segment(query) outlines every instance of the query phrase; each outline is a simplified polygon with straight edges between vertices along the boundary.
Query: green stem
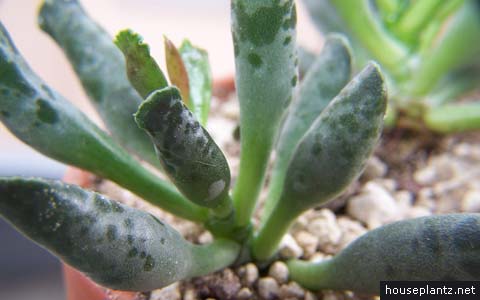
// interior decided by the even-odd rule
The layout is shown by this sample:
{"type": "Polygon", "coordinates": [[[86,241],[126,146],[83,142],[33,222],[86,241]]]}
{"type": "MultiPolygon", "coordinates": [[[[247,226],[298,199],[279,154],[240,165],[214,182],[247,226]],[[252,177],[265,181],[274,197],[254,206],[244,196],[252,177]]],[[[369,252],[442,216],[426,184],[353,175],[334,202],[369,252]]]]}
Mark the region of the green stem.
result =
{"type": "Polygon", "coordinates": [[[399,6],[399,1],[397,0],[376,0],[375,2],[379,10],[382,14],[386,16],[390,16],[395,14],[398,12],[399,6]]]}
{"type": "Polygon", "coordinates": [[[331,260],[324,261],[316,263],[298,260],[291,260],[287,262],[290,279],[298,283],[304,287],[308,289],[316,291],[325,288],[330,289],[335,286],[331,279],[331,271],[330,264],[331,260]]]}
{"type": "Polygon", "coordinates": [[[256,148],[250,147],[242,147],[241,159],[239,173],[233,195],[235,210],[237,215],[236,220],[236,224],[239,226],[248,226],[252,214],[255,208],[256,200],[260,192],[263,185],[268,159],[270,153],[271,145],[263,146],[261,142],[246,142],[246,141],[241,144],[256,145],[258,146],[256,148]]]}
{"type": "Polygon", "coordinates": [[[260,261],[266,261],[274,255],[283,237],[288,231],[291,225],[298,215],[292,212],[292,209],[281,204],[285,202],[280,200],[266,221],[262,226],[253,241],[252,248],[253,256],[260,261]]]}
{"type": "Polygon", "coordinates": [[[421,57],[425,56],[432,48],[433,43],[434,44],[438,34],[442,27],[442,25],[446,19],[448,17],[454,12],[459,9],[466,0],[451,0],[449,1],[442,1],[442,5],[435,16],[434,19],[430,21],[425,30],[421,34],[418,48],[418,52],[421,57]]]}
{"type": "Polygon", "coordinates": [[[435,90],[427,96],[426,103],[433,107],[443,105],[454,101],[464,94],[475,89],[480,86],[480,65],[477,67],[467,68],[453,73],[449,75],[446,79],[441,81],[437,86],[435,90]]]}
{"type": "Polygon", "coordinates": [[[151,203],[158,206],[167,211],[180,217],[196,222],[205,222],[208,217],[208,210],[194,204],[183,197],[172,185],[165,181],[160,179],[145,169],[139,166],[137,162],[132,159],[125,157],[123,162],[104,166],[104,176],[136,194],[151,203]],[[107,170],[111,168],[113,170],[107,170]]]}
{"type": "Polygon", "coordinates": [[[218,239],[208,245],[196,246],[192,249],[192,261],[196,263],[192,270],[190,277],[194,277],[206,275],[225,268],[233,264],[237,259],[240,253],[241,248],[239,244],[233,241],[225,239],[218,239]]]}
{"type": "Polygon", "coordinates": [[[211,210],[213,214],[216,218],[224,219],[227,218],[234,213],[233,201],[229,195],[226,196],[220,203],[218,206],[212,209],[211,210]]]}
{"type": "Polygon", "coordinates": [[[268,193],[264,203],[263,213],[261,219],[261,228],[266,223],[275,207],[282,193],[286,170],[288,166],[288,161],[277,161],[277,163],[275,164],[270,176],[270,180],[268,188],[268,193]]]}
{"type": "Polygon", "coordinates": [[[412,81],[412,91],[414,95],[421,96],[426,95],[438,82],[447,72],[469,61],[480,54],[480,45],[477,41],[480,34],[480,19],[473,3],[468,2],[472,5],[464,5],[451,23],[445,34],[431,53],[422,57],[420,65],[417,72],[412,81]]]}
{"type": "Polygon", "coordinates": [[[370,9],[368,0],[347,1],[341,0],[332,0],[331,2],[335,7],[338,12],[351,31],[373,55],[379,62],[389,69],[393,75],[401,77],[407,72],[405,64],[403,63],[408,55],[408,49],[387,32],[383,26],[375,17],[370,9]]]}
{"type": "Polygon", "coordinates": [[[419,36],[419,32],[431,21],[433,16],[440,10],[444,3],[449,1],[427,0],[413,2],[407,9],[395,25],[392,30],[403,40],[407,42],[417,42],[412,40],[419,36]]]}
{"type": "Polygon", "coordinates": [[[480,102],[476,102],[472,103],[452,104],[429,109],[424,117],[424,123],[431,129],[443,133],[448,133],[471,130],[478,129],[480,128],[480,102]]]}

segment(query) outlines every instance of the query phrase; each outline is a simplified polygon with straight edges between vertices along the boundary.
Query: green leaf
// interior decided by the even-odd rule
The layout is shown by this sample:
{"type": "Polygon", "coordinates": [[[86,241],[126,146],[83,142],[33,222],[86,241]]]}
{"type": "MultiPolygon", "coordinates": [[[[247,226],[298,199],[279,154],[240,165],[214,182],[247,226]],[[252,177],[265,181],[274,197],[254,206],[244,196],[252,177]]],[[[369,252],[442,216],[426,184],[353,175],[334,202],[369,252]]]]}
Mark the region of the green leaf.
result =
{"type": "Polygon", "coordinates": [[[362,44],[373,56],[377,60],[396,77],[403,77],[408,70],[404,62],[408,58],[409,50],[399,41],[392,36],[375,15],[369,0],[348,1],[338,0],[329,0],[330,4],[335,7],[337,13],[345,23],[352,36],[362,44]]]}
{"type": "Polygon", "coordinates": [[[411,80],[411,90],[414,95],[421,96],[428,94],[438,83],[440,79],[453,69],[470,64],[477,61],[480,54],[480,43],[477,42],[480,35],[480,5],[473,1],[466,1],[456,14],[452,18],[442,35],[432,47],[433,49],[422,57],[416,72],[411,80]]]}
{"type": "Polygon", "coordinates": [[[303,78],[315,61],[317,57],[317,55],[309,50],[301,46],[300,45],[297,49],[297,54],[299,62],[299,67],[298,65],[299,70],[300,78],[303,78]]]}
{"type": "Polygon", "coordinates": [[[190,95],[189,78],[187,71],[182,59],[178,50],[175,46],[168,38],[164,36],[164,40],[166,61],[167,68],[169,77],[172,84],[176,86],[180,91],[183,100],[187,107],[191,107],[190,95]]]}
{"type": "Polygon", "coordinates": [[[448,133],[459,132],[478,129],[480,128],[480,101],[466,103],[448,104],[436,107],[430,108],[427,110],[424,116],[424,122],[428,128],[434,131],[442,133],[448,133]]]}
{"type": "Polygon", "coordinates": [[[158,161],[147,136],[136,125],[132,117],[142,99],[128,81],[125,70],[125,61],[121,53],[114,44],[111,37],[96,23],[86,13],[76,0],[67,1],[57,0],[50,0],[43,3],[38,20],[41,28],[48,34],[62,47],[85,90],[101,117],[112,136],[116,141],[154,166],[159,167],[158,161]]]}
{"type": "Polygon", "coordinates": [[[247,226],[263,183],[265,172],[271,151],[278,129],[280,121],[292,99],[294,88],[298,81],[296,53],[296,10],[293,0],[284,1],[268,0],[261,1],[255,0],[232,0],[232,31],[234,44],[236,68],[236,87],[240,104],[241,158],[239,173],[234,192],[234,199],[236,211],[238,215],[237,224],[241,226],[247,226]]]}
{"type": "Polygon", "coordinates": [[[206,51],[191,44],[188,40],[184,40],[179,49],[180,54],[188,74],[189,92],[189,102],[187,102],[188,108],[192,111],[203,126],[205,126],[207,122],[212,94],[212,78],[208,55],[206,51]]]}
{"type": "Polygon", "coordinates": [[[348,42],[342,36],[336,35],[332,35],[327,37],[325,45],[321,53],[313,63],[301,84],[298,99],[292,104],[289,112],[284,122],[276,147],[276,155],[270,179],[269,192],[262,220],[265,220],[273,208],[281,193],[283,186],[288,165],[297,144],[321,112],[349,81],[352,70],[352,61],[350,48],[348,42]]]}
{"type": "Polygon", "coordinates": [[[30,68],[15,48],[2,24],[0,25],[0,119],[11,132],[21,140],[38,151],[54,159],[89,171],[113,181],[151,202],[179,216],[198,221],[205,221],[205,210],[193,205],[185,199],[168,183],[151,174],[93,123],[80,111],[55,91],[49,88],[30,68]]]}
{"type": "Polygon", "coordinates": [[[118,203],[98,194],[84,190],[76,186],[64,184],[60,182],[38,179],[0,178],[0,214],[24,234],[60,257],[67,263],[83,272],[99,284],[115,289],[145,291],[160,288],[176,281],[195,276],[204,275],[225,267],[234,262],[239,252],[239,246],[233,242],[224,240],[202,247],[189,243],[176,231],[150,214],[118,203]],[[209,251],[215,251],[213,257],[209,251]]]}
{"type": "Polygon", "coordinates": [[[470,65],[452,72],[443,78],[432,92],[427,95],[425,102],[431,106],[440,106],[452,102],[465,96],[466,93],[472,92],[480,87],[480,62],[476,65],[470,65]]]}
{"type": "Polygon", "coordinates": [[[231,200],[228,195],[230,180],[230,171],[226,160],[222,152],[207,132],[183,103],[178,89],[174,87],[168,87],[153,93],[144,101],[135,115],[135,119],[139,127],[145,130],[151,137],[165,171],[181,192],[189,199],[199,205],[211,208],[226,207],[227,211],[222,215],[227,216],[232,212],[231,200]]]}
{"type": "Polygon", "coordinates": [[[375,5],[377,9],[379,14],[387,25],[392,25],[396,23],[399,17],[401,17],[404,12],[409,4],[409,0],[376,0],[375,5]]]}
{"type": "Polygon", "coordinates": [[[332,259],[316,263],[305,262],[294,260],[288,263],[290,278],[311,290],[329,289],[340,290],[350,290],[365,294],[379,294],[379,281],[480,281],[480,255],[480,214],[451,214],[425,217],[403,221],[387,225],[371,231],[359,238],[332,259]]]}
{"type": "Polygon", "coordinates": [[[372,152],[381,133],[386,106],[386,93],[384,80],[377,65],[370,63],[363,71],[354,78],[322,112],[302,138],[295,150],[290,161],[284,183],[282,194],[266,223],[261,228],[257,238],[253,245],[254,256],[260,260],[265,260],[272,256],[283,235],[297,216],[307,209],[324,203],[332,199],[340,193],[354,180],[358,177],[367,159],[372,152]]]}
{"type": "MultiPolygon", "coordinates": [[[[347,35],[352,48],[354,49],[353,54],[355,58],[354,62],[358,68],[362,68],[368,60],[369,55],[367,53],[364,47],[358,42],[360,41],[349,29],[346,22],[344,22],[341,16],[337,11],[331,0],[302,0],[303,3],[307,9],[309,15],[319,31],[325,36],[332,33],[341,33],[347,35]]],[[[300,68],[302,63],[300,60],[300,68]]]]}
{"type": "Polygon", "coordinates": [[[392,31],[399,37],[406,42],[410,43],[414,43],[418,42],[418,38],[422,33],[422,32],[434,18],[436,14],[440,11],[447,1],[429,0],[424,0],[422,1],[416,1],[409,4],[397,22],[392,27],[392,31]]]}
{"type": "Polygon", "coordinates": [[[318,117],[304,136],[296,148],[289,165],[282,198],[282,202],[297,211],[301,211],[329,200],[340,192],[353,180],[358,176],[366,160],[372,152],[381,132],[386,105],[386,93],[384,80],[377,65],[371,63],[351,81],[318,117]]]}
{"type": "Polygon", "coordinates": [[[124,54],[126,61],[127,74],[130,81],[135,88],[144,99],[153,91],[166,87],[168,84],[163,73],[153,57],[150,56],[149,46],[143,42],[142,37],[130,30],[123,30],[115,37],[115,43],[117,46],[124,54]]]}

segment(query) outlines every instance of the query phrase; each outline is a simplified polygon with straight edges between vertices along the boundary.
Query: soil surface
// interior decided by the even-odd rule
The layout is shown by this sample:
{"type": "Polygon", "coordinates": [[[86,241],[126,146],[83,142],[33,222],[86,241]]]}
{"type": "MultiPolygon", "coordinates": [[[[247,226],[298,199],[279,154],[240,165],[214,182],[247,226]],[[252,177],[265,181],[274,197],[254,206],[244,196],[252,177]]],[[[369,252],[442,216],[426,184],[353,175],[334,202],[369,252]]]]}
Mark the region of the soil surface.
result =
{"type": "MultiPolygon", "coordinates": [[[[325,206],[308,211],[299,218],[285,237],[280,248],[278,260],[267,266],[259,267],[251,263],[239,267],[231,268],[206,276],[176,283],[162,289],[138,295],[137,299],[154,300],[237,299],[302,299],[309,300],[380,299],[376,297],[362,297],[350,292],[325,291],[314,293],[304,289],[290,279],[284,260],[294,257],[314,261],[322,260],[336,254],[355,239],[369,230],[398,220],[448,212],[480,212],[480,133],[457,134],[444,137],[396,129],[385,131],[374,155],[368,162],[364,172],[357,182],[353,183],[342,195],[325,206]]],[[[239,111],[236,101],[222,101],[215,99],[212,104],[211,118],[207,127],[219,146],[225,151],[233,176],[238,173],[239,155],[239,143],[233,138],[238,122],[239,111]]],[[[203,244],[212,241],[212,236],[200,226],[177,218],[154,207],[108,181],[98,181],[97,189],[112,198],[138,208],[148,210],[173,226],[192,242],[203,244]]],[[[256,221],[261,213],[261,203],[255,215],[256,221]]]]}

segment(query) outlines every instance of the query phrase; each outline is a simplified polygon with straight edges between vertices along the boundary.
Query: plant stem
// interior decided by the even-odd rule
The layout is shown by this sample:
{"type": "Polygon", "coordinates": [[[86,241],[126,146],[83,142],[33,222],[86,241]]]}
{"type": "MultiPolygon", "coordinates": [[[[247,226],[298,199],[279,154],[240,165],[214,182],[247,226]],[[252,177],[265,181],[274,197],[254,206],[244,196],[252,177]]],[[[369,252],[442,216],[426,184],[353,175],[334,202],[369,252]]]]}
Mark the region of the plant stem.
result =
{"type": "Polygon", "coordinates": [[[433,16],[438,12],[443,5],[445,1],[431,0],[423,0],[421,1],[416,1],[411,4],[410,5],[392,29],[401,39],[407,42],[416,42],[415,38],[416,38],[425,26],[431,21],[433,16]]]}
{"type": "Polygon", "coordinates": [[[332,282],[331,277],[332,277],[330,265],[331,260],[322,261],[317,263],[308,262],[294,259],[287,262],[289,273],[290,279],[291,279],[305,287],[311,290],[319,290],[323,288],[331,289],[335,286],[332,282]]]}
{"type": "Polygon", "coordinates": [[[284,235],[288,230],[290,226],[298,215],[292,211],[292,209],[281,204],[286,202],[280,200],[266,221],[262,226],[253,241],[252,248],[253,255],[257,260],[262,261],[268,260],[270,258],[274,255],[284,235]]]}
{"type": "Polygon", "coordinates": [[[433,51],[422,57],[421,64],[412,81],[412,94],[419,96],[426,95],[437,84],[439,79],[449,71],[460,66],[474,57],[480,55],[480,43],[477,42],[480,35],[480,19],[477,14],[476,7],[472,7],[476,4],[468,1],[454,18],[446,32],[433,51]]]}
{"type": "Polygon", "coordinates": [[[239,226],[246,226],[250,223],[250,218],[254,210],[257,198],[263,185],[265,173],[271,146],[262,146],[262,143],[258,142],[243,142],[246,144],[258,146],[256,147],[242,147],[241,159],[239,173],[233,195],[236,214],[236,224],[239,226]]]}
{"type": "Polygon", "coordinates": [[[443,133],[450,133],[471,130],[480,128],[480,102],[473,103],[450,104],[429,109],[424,117],[424,123],[431,129],[443,133]]]}
{"type": "Polygon", "coordinates": [[[439,85],[437,85],[436,89],[430,93],[427,97],[426,103],[432,107],[443,105],[456,100],[459,97],[468,92],[473,90],[479,86],[480,86],[480,65],[478,66],[473,66],[451,73],[448,77],[441,81],[439,85]]]}
{"type": "Polygon", "coordinates": [[[331,2],[335,7],[351,31],[373,55],[378,61],[382,64],[396,77],[401,77],[407,72],[405,64],[403,63],[408,55],[408,49],[387,32],[383,26],[375,17],[372,13],[368,0],[347,1],[341,0],[332,0],[331,2]]]}
{"type": "Polygon", "coordinates": [[[220,203],[218,206],[212,209],[211,210],[214,216],[218,218],[223,219],[228,218],[233,212],[234,211],[233,202],[230,196],[228,194],[220,203]]]}
{"type": "Polygon", "coordinates": [[[208,210],[197,205],[187,200],[169,183],[157,177],[142,167],[135,161],[126,157],[124,162],[109,166],[104,166],[105,169],[113,168],[114,170],[103,172],[105,177],[117,183],[123,187],[131,191],[154,205],[156,205],[165,210],[180,217],[196,222],[205,222],[208,217],[208,210]]]}
{"type": "Polygon", "coordinates": [[[206,275],[222,269],[231,265],[236,261],[240,252],[241,248],[239,244],[233,241],[225,239],[217,239],[208,245],[196,246],[192,249],[192,261],[197,264],[192,268],[192,272],[190,277],[194,277],[206,275]]]}

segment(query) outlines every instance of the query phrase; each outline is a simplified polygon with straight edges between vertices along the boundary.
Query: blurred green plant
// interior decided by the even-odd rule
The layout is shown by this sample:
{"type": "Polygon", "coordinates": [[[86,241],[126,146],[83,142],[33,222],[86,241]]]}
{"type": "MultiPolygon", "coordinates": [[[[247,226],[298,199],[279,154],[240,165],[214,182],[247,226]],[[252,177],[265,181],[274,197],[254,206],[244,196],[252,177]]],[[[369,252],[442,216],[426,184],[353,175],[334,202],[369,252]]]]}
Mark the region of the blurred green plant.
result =
{"type": "MultiPolygon", "coordinates": [[[[363,66],[367,58],[374,58],[387,73],[390,94],[386,120],[386,125],[420,129],[424,128],[439,133],[450,133],[480,128],[480,106],[478,92],[480,88],[480,2],[476,0],[426,0],[422,1],[404,0],[365,0],[353,1],[331,0],[303,0],[318,29],[324,34],[339,32],[348,35],[355,51],[358,66],[363,66]]],[[[303,56],[308,58],[308,53],[303,56]]]]}
{"type": "MultiPolygon", "coordinates": [[[[39,24],[64,50],[84,87],[109,129],[109,134],[98,128],[81,112],[34,74],[13,44],[5,28],[0,25],[0,119],[18,138],[45,155],[111,180],[157,206],[182,218],[204,225],[214,235],[214,241],[206,245],[195,245],[185,240],[178,232],[149,213],[126,206],[96,193],[65,183],[37,178],[0,177],[0,214],[20,231],[102,285],[115,289],[144,291],[162,287],[179,280],[207,274],[231,265],[248,261],[269,262],[274,258],[280,241],[292,223],[302,212],[331,200],[359,175],[381,133],[386,104],[386,90],[382,75],[375,63],[370,63],[351,80],[351,56],[347,40],[337,35],[328,36],[323,53],[316,59],[302,82],[298,82],[295,34],[296,15],[294,1],[274,1],[232,0],[232,29],[235,52],[237,93],[240,104],[241,157],[240,170],[230,195],[231,178],[229,166],[221,150],[204,127],[207,120],[211,93],[211,78],[207,54],[186,40],[179,49],[165,38],[169,79],[163,73],[139,35],[129,30],[120,31],[114,42],[83,10],[77,1],[47,0],[41,6],[39,24]],[[262,189],[269,159],[273,150],[277,153],[264,215],[257,231],[252,227],[251,217],[262,189]],[[170,180],[164,180],[141,165],[140,160],[151,163],[170,180]]],[[[310,288],[343,288],[378,294],[378,278],[383,278],[384,266],[391,279],[404,279],[409,270],[418,264],[414,259],[395,264],[390,260],[412,254],[396,244],[419,243],[414,253],[435,262],[443,253],[417,236],[454,236],[458,239],[442,241],[459,247],[449,257],[455,270],[466,270],[453,274],[456,280],[479,278],[465,262],[478,263],[478,215],[456,215],[422,219],[392,225],[368,234],[329,262],[318,265],[295,261],[289,263],[293,279],[310,288]],[[376,255],[378,247],[383,251],[377,268],[365,260],[357,259],[358,255],[376,255]],[[362,272],[353,276],[348,267],[349,263],[362,272]],[[472,249],[463,245],[472,238],[472,249]]],[[[416,272],[418,278],[436,278],[445,272],[445,264],[433,264],[416,272]]]]}

